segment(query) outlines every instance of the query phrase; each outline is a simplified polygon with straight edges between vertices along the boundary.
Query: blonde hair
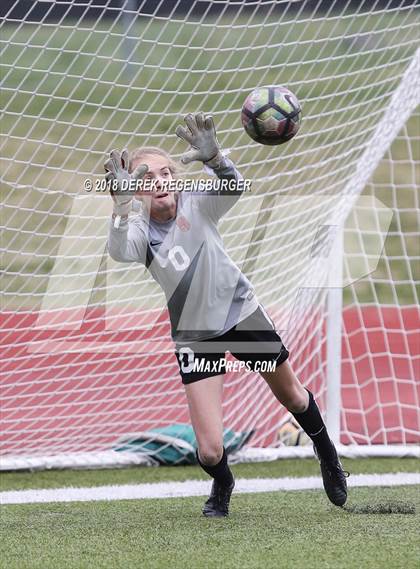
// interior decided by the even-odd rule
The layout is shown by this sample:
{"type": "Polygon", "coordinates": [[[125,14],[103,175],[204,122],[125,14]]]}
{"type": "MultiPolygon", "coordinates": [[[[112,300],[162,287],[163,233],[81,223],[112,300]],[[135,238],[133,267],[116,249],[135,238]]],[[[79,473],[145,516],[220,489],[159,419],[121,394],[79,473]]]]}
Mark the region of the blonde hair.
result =
{"type": "Polygon", "coordinates": [[[129,157],[129,172],[131,173],[133,170],[133,165],[134,163],[138,164],[141,160],[143,156],[155,154],[163,157],[168,160],[169,169],[173,177],[175,178],[179,176],[181,167],[179,163],[172,158],[167,152],[157,147],[149,146],[151,147],[139,147],[130,152],[129,157]]]}

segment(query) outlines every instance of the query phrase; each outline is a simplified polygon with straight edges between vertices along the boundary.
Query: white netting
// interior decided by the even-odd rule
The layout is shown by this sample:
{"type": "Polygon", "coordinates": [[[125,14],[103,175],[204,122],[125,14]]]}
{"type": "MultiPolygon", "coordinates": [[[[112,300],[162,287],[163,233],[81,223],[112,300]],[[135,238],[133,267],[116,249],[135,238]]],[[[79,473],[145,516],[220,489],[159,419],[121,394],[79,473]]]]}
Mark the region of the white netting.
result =
{"type": "MultiPolygon", "coordinates": [[[[318,397],[325,411],[327,383],[327,273],[330,269],[331,236],[353,206],[344,235],[347,286],[344,293],[341,408],[341,442],[365,445],[419,442],[418,390],[416,264],[418,253],[418,135],[414,110],[418,93],[418,60],[415,55],[419,17],[415,2],[238,2],[64,1],[13,2],[2,8],[2,193],[3,197],[2,394],[2,452],[10,457],[108,451],[125,435],[189,420],[160,291],[142,267],[117,264],[105,256],[105,243],[111,205],[108,197],[84,191],[84,179],[100,179],[105,154],[112,148],[159,145],[177,157],[185,149],[173,133],[185,113],[200,110],[213,113],[220,141],[245,177],[253,179],[253,191],[242,198],[220,225],[227,248],[253,282],[259,298],[282,331],[296,372],[318,397]],[[285,85],[299,96],[304,111],[301,131],[294,141],[277,148],[258,146],[246,136],[240,123],[240,108],[247,94],[259,85],[285,85]],[[354,204],[361,191],[366,200],[354,204]],[[368,200],[372,195],[386,206],[368,200]]],[[[224,406],[226,427],[239,431],[255,429],[252,446],[278,446],[277,430],[286,417],[262,382],[253,374],[227,374],[224,406]]],[[[188,174],[200,175],[196,166],[188,174]]]]}
{"type": "MultiPolygon", "coordinates": [[[[384,246],[375,270],[344,289],[345,308],[343,313],[345,329],[342,367],[344,412],[342,418],[344,439],[359,444],[415,443],[419,440],[420,395],[419,390],[419,300],[418,296],[419,268],[419,180],[420,166],[418,126],[418,112],[401,131],[379,165],[373,178],[366,187],[363,196],[373,196],[392,211],[391,223],[384,237],[384,246]]],[[[366,263],[373,240],[378,238],[380,231],[370,234],[364,227],[352,225],[359,242],[364,238],[365,242],[357,252],[357,239],[348,240],[347,258],[366,263]]]]}

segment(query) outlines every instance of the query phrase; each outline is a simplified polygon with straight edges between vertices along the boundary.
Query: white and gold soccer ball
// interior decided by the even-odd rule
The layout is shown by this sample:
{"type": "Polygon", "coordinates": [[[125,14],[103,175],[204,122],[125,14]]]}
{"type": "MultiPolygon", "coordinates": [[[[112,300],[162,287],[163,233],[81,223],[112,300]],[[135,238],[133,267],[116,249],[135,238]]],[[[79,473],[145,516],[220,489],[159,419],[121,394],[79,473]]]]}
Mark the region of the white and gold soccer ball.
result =
{"type": "Polygon", "coordinates": [[[279,442],[284,446],[305,446],[311,444],[311,440],[309,437],[295,421],[289,420],[280,427],[277,433],[277,437],[279,442]]]}

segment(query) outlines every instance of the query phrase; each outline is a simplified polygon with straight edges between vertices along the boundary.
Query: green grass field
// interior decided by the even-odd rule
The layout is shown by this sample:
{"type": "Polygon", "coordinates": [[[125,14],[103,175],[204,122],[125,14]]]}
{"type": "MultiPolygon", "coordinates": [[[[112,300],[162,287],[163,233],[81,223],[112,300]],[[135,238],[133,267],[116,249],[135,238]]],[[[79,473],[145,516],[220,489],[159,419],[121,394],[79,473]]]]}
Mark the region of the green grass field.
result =
{"type": "MultiPolygon", "coordinates": [[[[256,180],[253,189],[259,194],[294,192],[303,195],[344,187],[357,165],[358,145],[368,140],[417,44],[419,14],[404,10],[378,14],[309,19],[294,22],[258,19],[196,23],[165,22],[164,34],[161,21],[141,21],[132,32],[139,39],[131,70],[126,70],[122,26],[109,23],[86,26],[5,25],[2,29],[3,50],[1,65],[4,111],[1,134],[3,174],[0,189],[7,225],[3,237],[8,246],[0,265],[4,275],[2,308],[39,310],[75,195],[82,193],[82,180],[88,176],[102,175],[103,156],[112,148],[156,144],[178,156],[185,149],[173,132],[185,113],[200,109],[214,114],[220,140],[246,177],[256,180]],[[302,130],[292,144],[270,149],[250,142],[239,123],[242,101],[256,85],[285,84],[295,91],[304,104],[302,130]],[[260,181],[269,173],[276,181],[260,181]]],[[[230,519],[209,521],[200,514],[203,498],[13,505],[1,506],[0,566],[9,569],[196,569],[418,569],[420,562],[419,540],[420,486],[350,489],[349,506],[367,505],[387,501],[405,501],[416,505],[416,515],[355,514],[331,506],[321,490],[233,495],[230,519]]],[[[414,256],[418,254],[416,207],[416,162],[418,151],[418,121],[413,116],[379,165],[365,194],[372,193],[396,212],[390,229],[407,235],[387,238],[384,258],[375,273],[376,284],[360,282],[353,290],[359,302],[415,303],[415,293],[410,283],[416,270],[414,256]],[[394,291],[390,278],[404,283],[394,291]]],[[[159,468],[88,471],[53,471],[0,474],[0,491],[202,479],[207,478],[198,467],[159,468]]],[[[236,477],[297,477],[319,475],[319,468],[315,460],[286,460],[281,462],[237,465],[233,467],[236,477]]],[[[351,473],[419,472],[419,460],[368,459],[343,462],[351,473]]],[[[346,303],[355,298],[345,293],[346,303]]],[[[198,169],[187,172],[197,176],[198,169]]]]}
{"type": "MultiPolygon", "coordinates": [[[[360,506],[387,501],[402,501],[416,505],[416,514],[356,514],[331,506],[322,491],[304,491],[233,495],[230,519],[208,520],[201,515],[202,497],[176,499],[15,505],[2,506],[1,515],[3,534],[1,549],[2,566],[12,569],[101,568],[187,569],[216,568],[249,569],[305,567],[309,569],[333,568],[394,569],[418,567],[420,552],[418,538],[420,502],[420,486],[403,487],[363,488],[350,489],[348,504],[360,506]]],[[[197,467],[160,467],[102,471],[56,471],[32,473],[7,473],[0,476],[1,490],[35,488],[44,488],[184,480],[206,477],[197,467]]],[[[233,465],[236,477],[268,477],[317,475],[318,466],[315,460],[285,460],[280,462],[233,465]]],[[[344,461],[344,466],[353,473],[419,472],[418,459],[365,459],[344,461]]]]}

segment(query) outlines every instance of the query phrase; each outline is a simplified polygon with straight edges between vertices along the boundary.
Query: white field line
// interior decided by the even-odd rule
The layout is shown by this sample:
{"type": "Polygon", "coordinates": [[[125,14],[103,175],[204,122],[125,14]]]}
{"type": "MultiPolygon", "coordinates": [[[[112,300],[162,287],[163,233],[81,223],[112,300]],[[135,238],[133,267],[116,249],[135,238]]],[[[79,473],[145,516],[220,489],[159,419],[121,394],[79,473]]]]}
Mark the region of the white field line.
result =
{"type": "MultiPolygon", "coordinates": [[[[184,497],[208,495],[210,488],[210,481],[190,480],[182,482],[165,482],[141,484],[98,486],[94,487],[76,488],[72,487],[53,489],[40,489],[0,492],[0,504],[48,503],[59,502],[144,499],[184,497]]],[[[322,488],[322,480],[318,477],[303,477],[299,478],[270,478],[236,479],[235,493],[252,493],[316,489],[322,488]]],[[[360,474],[351,476],[349,480],[349,487],[372,486],[389,486],[412,485],[420,484],[420,473],[391,473],[387,474],[360,474]]]]}

